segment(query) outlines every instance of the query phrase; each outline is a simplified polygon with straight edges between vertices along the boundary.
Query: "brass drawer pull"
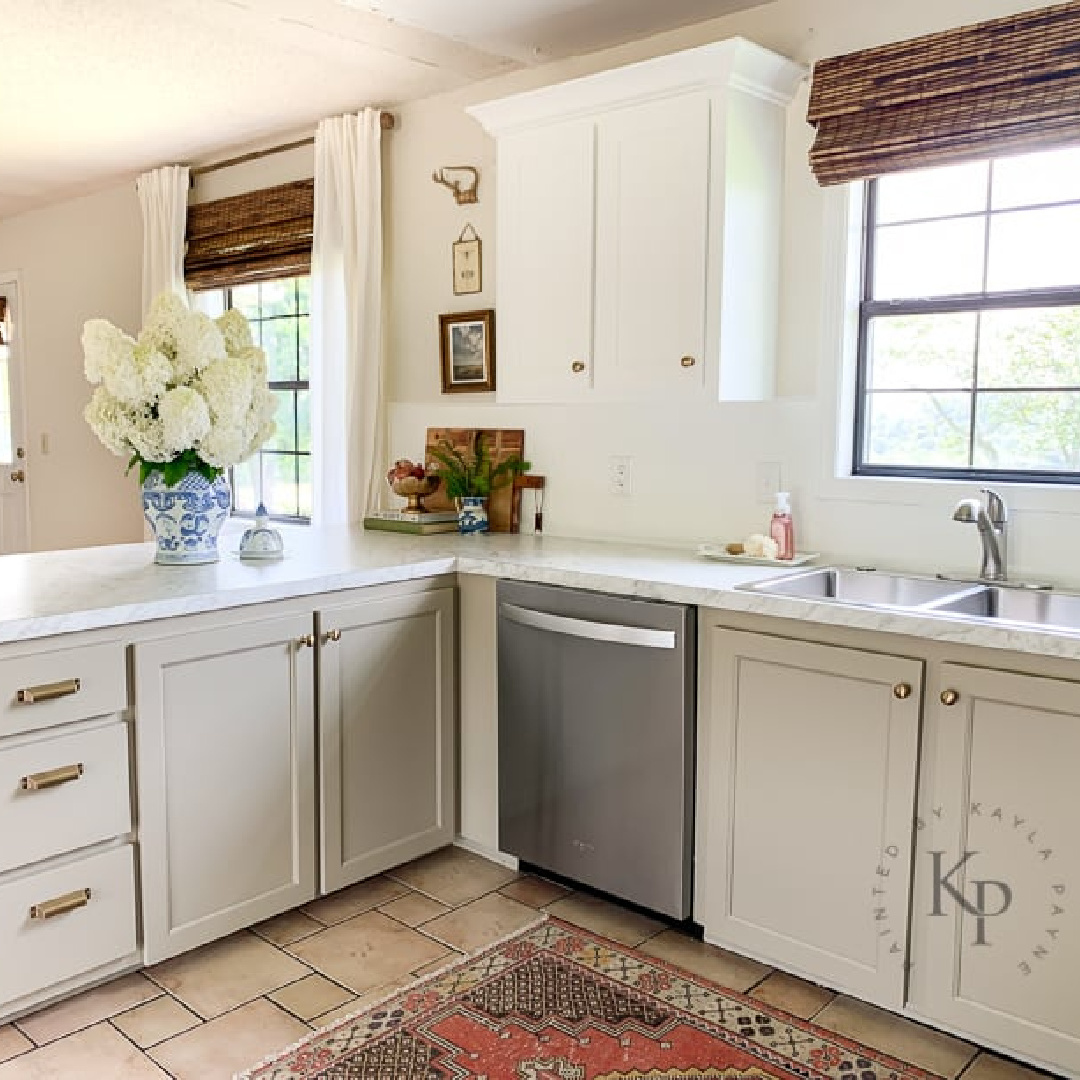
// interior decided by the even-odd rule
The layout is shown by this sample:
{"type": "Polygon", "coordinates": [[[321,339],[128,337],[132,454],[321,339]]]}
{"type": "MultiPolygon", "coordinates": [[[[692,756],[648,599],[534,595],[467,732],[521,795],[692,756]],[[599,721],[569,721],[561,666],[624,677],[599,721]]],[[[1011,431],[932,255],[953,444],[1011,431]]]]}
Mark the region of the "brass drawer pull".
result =
{"type": "Polygon", "coordinates": [[[948,707],[956,705],[959,700],[960,696],[959,692],[954,689],[946,689],[941,693],[940,698],[942,704],[948,707]]]}
{"type": "Polygon", "coordinates": [[[912,692],[912,687],[906,683],[898,683],[893,688],[893,693],[896,698],[900,700],[905,700],[911,696],[912,692]]]}
{"type": "Polygon", "coordinates": [[[89,902],[92,896],[90,887],[74,891],[44,902],[30,906],[30,919],[35,920],[45,920],[85,907],[89,902]]]}
{"type": "Polygon", "coordinates": [[[681,366],[685,369],[693,368],[696,364],[696,359],[692,356],[686,355],[681,358],[680,362],[681,366]]]}
{"type": "Polygon", "coordinates": [[[56,699],[78,693],[81,688],[81,680],[76,678],[19,689],[16,694],[16,699],[19,703],[32,704],[56,699]]]}
{"type": "Polygon", "coordinates": [[[579,374],[585,371],[586,367],[585,362],[578,360],[572,361],[571,368],[574,374],[579,374]]]}
{"type": "Polygon", "coordinates": [[[334,628],[325,633],[324,637],[327,642],[337,642],[341,640],[342,632],[339,628],[334,628]]]}
{"type": "Polygon", "coordinates": [[[82,778],[84,771],[84,765],[79,763],[25,776],[21,779],[20,784],[21,789],[27,791],[36,791],[54,787],[82,778]]]}

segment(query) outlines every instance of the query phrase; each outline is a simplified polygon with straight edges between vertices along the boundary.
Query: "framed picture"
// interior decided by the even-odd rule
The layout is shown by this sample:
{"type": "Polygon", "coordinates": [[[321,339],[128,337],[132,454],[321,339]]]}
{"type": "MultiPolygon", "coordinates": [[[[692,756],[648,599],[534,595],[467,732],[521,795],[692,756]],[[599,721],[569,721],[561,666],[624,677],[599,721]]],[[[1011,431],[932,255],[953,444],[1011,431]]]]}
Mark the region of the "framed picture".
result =
{"type": "Polygon", "coordinates": [[[442,391],[446,393],[494,391],[495,387],[495,362],[494,309],[439,315],[442,371],[442,391]]]}

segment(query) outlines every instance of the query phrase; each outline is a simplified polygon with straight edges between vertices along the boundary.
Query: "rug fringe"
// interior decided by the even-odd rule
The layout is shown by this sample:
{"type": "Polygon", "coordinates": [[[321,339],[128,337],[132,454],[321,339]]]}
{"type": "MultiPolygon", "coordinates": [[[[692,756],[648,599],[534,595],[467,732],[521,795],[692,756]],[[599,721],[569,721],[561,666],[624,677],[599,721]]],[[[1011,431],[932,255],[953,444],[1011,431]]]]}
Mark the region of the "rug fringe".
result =
{"type": "Polygon", "coordinates": [[[514,938],[529,932],[548,921],[550,917],[548,913],[539,911],[535,920],[467,954],[454,956],[442,966],[390,991],[380,998],[367,1002],[355,1011],[339,1018],[326,1026],[314,1030],[292,1044],[276,1051],[242,1072],[234,1074],[233,1080],[256,1080],[255,1074],[286,1055],[295,1052],[313,1040],[354,1021],[364,1014],[399,996],[440,977],[453,967],[474,961],[487,953],[500,948],[514,938]]]}

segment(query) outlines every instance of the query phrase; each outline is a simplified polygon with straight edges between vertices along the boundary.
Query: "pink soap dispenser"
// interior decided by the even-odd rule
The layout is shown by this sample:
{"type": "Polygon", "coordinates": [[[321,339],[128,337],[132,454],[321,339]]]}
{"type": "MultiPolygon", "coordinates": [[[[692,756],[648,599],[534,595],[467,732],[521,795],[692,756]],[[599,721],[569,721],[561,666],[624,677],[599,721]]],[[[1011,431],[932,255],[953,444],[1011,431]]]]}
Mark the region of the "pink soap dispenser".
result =
{"type": "Polygon", "coordinates": [[[771,519],[770,528],[770,536],[776,543],[778,547],[777,558],[781,560],[789,560],[793,559],[795,552],[793,521],[791,511],[790,496],[789,492],[778,492],[776,496],[776,507],[771,519]]]}

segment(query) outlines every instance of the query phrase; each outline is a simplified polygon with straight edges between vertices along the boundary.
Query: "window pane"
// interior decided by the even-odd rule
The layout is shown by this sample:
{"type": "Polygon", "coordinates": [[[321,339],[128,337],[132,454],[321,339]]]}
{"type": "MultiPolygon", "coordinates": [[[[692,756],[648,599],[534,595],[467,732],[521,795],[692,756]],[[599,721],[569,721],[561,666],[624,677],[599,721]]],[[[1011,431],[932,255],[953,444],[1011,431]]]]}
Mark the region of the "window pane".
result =
{"type": "Polygon", "coordinates": [[[941,296],[982,291],[983,282],[984,244],[984,218],[979,217],[912,225],[891,226],[877,229],[875,240],[874,299],[896,299],[941,296]]]}
{"type": "Polygon", "coordinates": [[[1080,200],[1080,148],[1066,149],[1002,159],[994,163],[992,205],[994,209],[1076,200],[1080,200]]]}
{"type": "Polygon", "coordinates": [[[264,502],[270,515],[289,516],[297,516],[296,458],[293,454],[271,453],[263,453],[263,492],[264,502]]]}
{"type": "Polygon", "coordinates": [[[988,162],[968,164],[903,173],[882,177],[877,184],[877,219],[879,223],[886,223],[948,216],[985,210],[988,191],[988,162]]]}
{"type": "Polygon", "coordinates": [[[263,317],[294,314],[296,309],[296,296],[295,279],[284,279],[284,280],[264,282],[260,284],[260,304],[263,317]]]}
{"type": "Polygon", "coordinates": [[[274,449],[290,451],[295,450],[296,446],[295,442],[296,434],[294,404],[294,392],[289,390],[275,390],[273,393],[277,403],[275,415],[276,429],[274,436],[266,445],[268,449],[274,449]]]}
{"type": "Polygon", "coordinates": [[[297,413],[296,448],[301,451],[310,452],[312,448],[310,396],[309,391],[298,391],[296,395],[297,401],[297,413]]]}
{"type": "Polygon", "coordinates": [[[216,318],[223,314],[226,308],[225,299],[225,291],[220,289],[193,292],[191,305],[194,310],[202,312],[212,318],[216,318]]]}
{"type": "Polygon", "coordinates": [[[1048,471],[1080,471],[1080,391],[1060,393],[1022,392],[986,392],[978,395],[973,463],[976,468],[1048,471]]]}
{"type": "Polygon", "coordinates": [[[263,322],[261,326],[261,342],[267,356],[270,382],[297,380],[297,320],[293,318],[274,318],[263,322]]]}
{"type": "Polygon", "coordinates": [[[1080,204],[1049,209],[1020,211],[993,216],[991,223],[990,256],[988,287],[992,291],[1080,285],[1080,204]]]}
{"type": "Polygon", "coordinates": [[[865,457],[868,464],[930,468],[967,468],[971,399],[968,393],[926,393],[888,392],[869,394],[866,405],[868,421],[865,457]]]}
{"type": "Polygon", "coordinates": [[[233,509],[242,512],[254,512],[258,502],[257,479],[257,472],[259,456],[255,455],[250,461],[236,465],[232,471],[233,509]]]}
{"type": "Polygon", "coordinates": [[[981,386],[1004,388],[1035,387],[1080,387],[1080,306],[984,312],[982,319],[980,342],[979,381],[981,386]]]}
{"type": "Polygon", "coordinates": [[[298,314],[305,315],[310,313],[310,277],[304,276],[297,279],[297,310],[298,314]]]}
{"type": "Polygon", "coordinates": [[[871,320],[868,357],[869,389],[914,389],[971,388],[974,376],[977,318],[974,313],[885,317],[871,320]]]}
{"type": "Polygon", "coordinates": [[[312,494],[313,490],[312,481],[312,465],[310,455],[303,455],[298,458],[299,478],[299,488],[298,495],[300,516],[311,518],[313,502],[312,494]]]}
{"type": "Polygon", "coordinates": [[[249,319],[257,318],[259,314],[259,284],[250,284],[235,287],[231,289],[231,306],[239,310],[249,319]]]}
{"type": "Polygon", "coordinates": [[[310,366],[309,362],[310,350],[310,318],[306,316],[301,318],[297,321],[298,343],[298,379],[307,382],[310,378],[310,366]]]}

